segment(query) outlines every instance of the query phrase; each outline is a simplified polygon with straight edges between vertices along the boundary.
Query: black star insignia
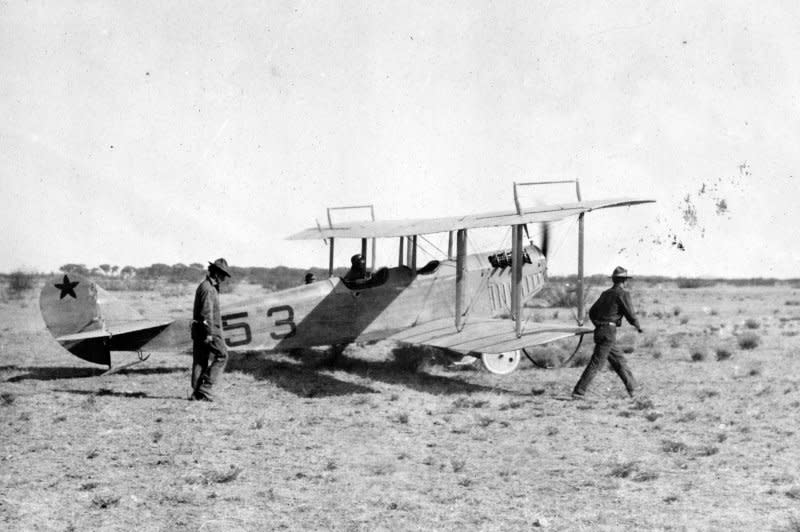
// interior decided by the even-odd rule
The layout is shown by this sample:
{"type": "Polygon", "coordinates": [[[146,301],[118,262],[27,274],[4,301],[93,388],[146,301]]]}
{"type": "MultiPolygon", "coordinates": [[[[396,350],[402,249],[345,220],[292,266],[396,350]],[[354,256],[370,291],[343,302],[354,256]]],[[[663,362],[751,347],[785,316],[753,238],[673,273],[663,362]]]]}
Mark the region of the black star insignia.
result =
{"type": "Polygon", "coordinates": [[[66,295],[70,295],[73,298],[78,299],[74,291],[74,287],[80,283],[77,281],[71,283],[67,275],[64,275],[63,282],[61,283],[57,283],[53,285],[61,291],[60,295],[60,299],[63,299],[66,295]]]}

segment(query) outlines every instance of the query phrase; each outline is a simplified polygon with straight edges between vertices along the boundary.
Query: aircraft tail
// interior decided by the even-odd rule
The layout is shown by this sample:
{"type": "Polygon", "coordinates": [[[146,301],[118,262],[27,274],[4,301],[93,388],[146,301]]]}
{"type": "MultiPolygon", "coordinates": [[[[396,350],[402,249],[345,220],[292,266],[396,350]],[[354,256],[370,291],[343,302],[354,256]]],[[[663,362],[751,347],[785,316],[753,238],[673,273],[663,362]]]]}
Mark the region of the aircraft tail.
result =
{"type": "Polygon", "coordinates": [[[76,274],[65,274],[45,283],[40,295],[40,309],[47,328],[57,341],[73,354],[87,361],[99,364],[110,365],[110,351],[112,334],[116,334],[161,326],[166,323],[149,322],[140,313],[117,300],[91,280],[76,274]]]}

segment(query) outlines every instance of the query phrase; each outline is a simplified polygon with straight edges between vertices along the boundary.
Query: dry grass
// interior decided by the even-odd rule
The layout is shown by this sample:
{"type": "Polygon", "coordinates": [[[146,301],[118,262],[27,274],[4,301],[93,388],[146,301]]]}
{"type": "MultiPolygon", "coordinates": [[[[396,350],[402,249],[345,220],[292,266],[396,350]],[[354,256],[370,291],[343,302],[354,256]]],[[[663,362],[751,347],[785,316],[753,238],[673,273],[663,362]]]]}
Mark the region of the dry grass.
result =
{"type": "Polygon", "coordinates": [[[724,347],[717,347],[715,350],[716,357],[718,361],[722,361],[730,359],[732,355],[731,351],[724,347]]]}
{"type": "Polygon", "coordinates": [[[738,344],[741,349],[748,350],[752,350],[756,348],[760,345],[761,341],[760,335],[751,332],[747,332],[740,335],[737,340],[738,344]]]}
{"type": "Polygon", "coordinates": [[[745,320],[744,325],[747,329],[757,329],[761,326],[760,325],[759,321],[756,320],[751,318],[747,318],[749,319],[745,320]]]}
{"type": "Polygon", "coordinates": [[[783,527],[778,530],[785,532],[800,532],[800,517],[796,516],[790,516],[787,524],[783,527]]]}
{"type": "Polygon", "coordinates": [[[688,451],[688,447],[684,442],[670,440],[666,440],[662,442],[661,449],[666,453],[685,453],[688,451]]]}
{"type": "Polygon", "coordinates": [[[690,359],[694,362],[698,362],[705,361],[707,357],[707,352],[705,346],[694,346],[690,351],[690,359]]]}
{"type": "Polygon", "coordinates": [[[613,466],[609,474],[614,477],[622,478],[626,478],[638,471],[639,464],[635,461],[630,461],[618,464],[613,466]]]}
{"type": "MultiPolygon", "coordinates": [[[[795,476],[778,473],[796,470],[796,417],[800,384],[800,336],[784,336],[772,322],[796,330],[795,307],[782,304],[789,297],[781,287],[733,288],[720,285],[693,290],[639,287],[638,301],[659,300],[666,310],[679,306],[687,324],[674,317],[642,320],[648,334],[628,357],[633,374],[647,386],[647,396],[631,401],[613,371],[599,373],[585,401],[568,400],[582,367],[543,370],[523,361],[518,372],[502,379],[481,371],[452,371],[430,351],[404,351],[385,343],[347,349],[341,365],[317,364],[313,356],[233,356],[221,388],[221,403],[187,402],[189,357],[174,353],[156,354],[146,363],[119,374],[101,377],[99,369],[64,353],[44,331],[32,293],[18,303],[0,303],[3,361],[0,367],[0,472],[0,523],[9,530],[513,530],[547,527],[552,530],[791,530],[800,490],[795,476]],[[719,359],[720,345],[735,345],[740,336],[704,333],[709,327],[741,322],[738,307],[759,318],[759,343],[752,349],[737,349],[730,363],[691,363],[686,353],[696,346],[719,359]],[[418,358],[406,366],[392,360],[403,353],[418,358]],[[717,317],[702,311],[713,300],[717,317]]],[[[135,293],[119,294],[166,315],[187,307],[192,294],[135,293]]],[[[580,350],[591,355],[590,336],[580,350]]]]}
{"type": "Polygon", "coordinates": [[[19,300],[25,297],[36,285],[36,277],[34,273],[19,271],[15,271],[8,276],[7,286],[5,292],[9,299],[19,300]]]}
{"type": "Polygon", "coordinates": [[[93,497],[91,502],[93,507],[101,509],[104,509],[118,505],[121,498],[119,495],[111,494],[98,494],[93,497]]]}

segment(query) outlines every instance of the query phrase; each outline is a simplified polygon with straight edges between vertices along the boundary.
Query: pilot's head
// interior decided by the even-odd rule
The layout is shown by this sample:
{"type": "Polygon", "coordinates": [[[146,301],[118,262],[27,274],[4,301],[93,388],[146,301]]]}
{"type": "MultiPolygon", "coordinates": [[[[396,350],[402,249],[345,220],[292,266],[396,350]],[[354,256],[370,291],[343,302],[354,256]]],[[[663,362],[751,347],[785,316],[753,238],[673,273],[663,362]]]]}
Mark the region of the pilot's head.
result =
{"type": "Polygon", "coordinates": [[[364,260],[361,255],[362,254],[356,254],[351,257],[351,265],[354,266],[363,266],[364,264],[364,260]]]}
{"type": "Polygon", "coordinates": [[[309,272],[305,274],[305,276],[304,280],[305,284],[310,284],[314,282],[315,282],[315,278],[314,274],[315,273],[309,272]]]}

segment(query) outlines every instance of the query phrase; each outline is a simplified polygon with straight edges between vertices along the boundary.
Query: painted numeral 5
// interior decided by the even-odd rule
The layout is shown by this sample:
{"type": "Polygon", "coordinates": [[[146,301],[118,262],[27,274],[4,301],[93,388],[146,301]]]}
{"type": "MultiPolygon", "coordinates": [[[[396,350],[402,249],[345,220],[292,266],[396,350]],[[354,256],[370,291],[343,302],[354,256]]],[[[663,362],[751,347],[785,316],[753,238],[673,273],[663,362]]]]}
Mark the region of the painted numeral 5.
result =
{"type": "Polygon", "coordinates": [[[243,329],[244,333],[244,338],[238,339],[226,337],[225,340],[227,346],[234,347],[249,344],[252,339],[251,330],[249,324],[245,322],[235,323],[230,323],[229,320],[235,320],[245,318],[249,315],[246,311],[222,316],[223,331],[230,331],[238,329],[243,329]]]}

